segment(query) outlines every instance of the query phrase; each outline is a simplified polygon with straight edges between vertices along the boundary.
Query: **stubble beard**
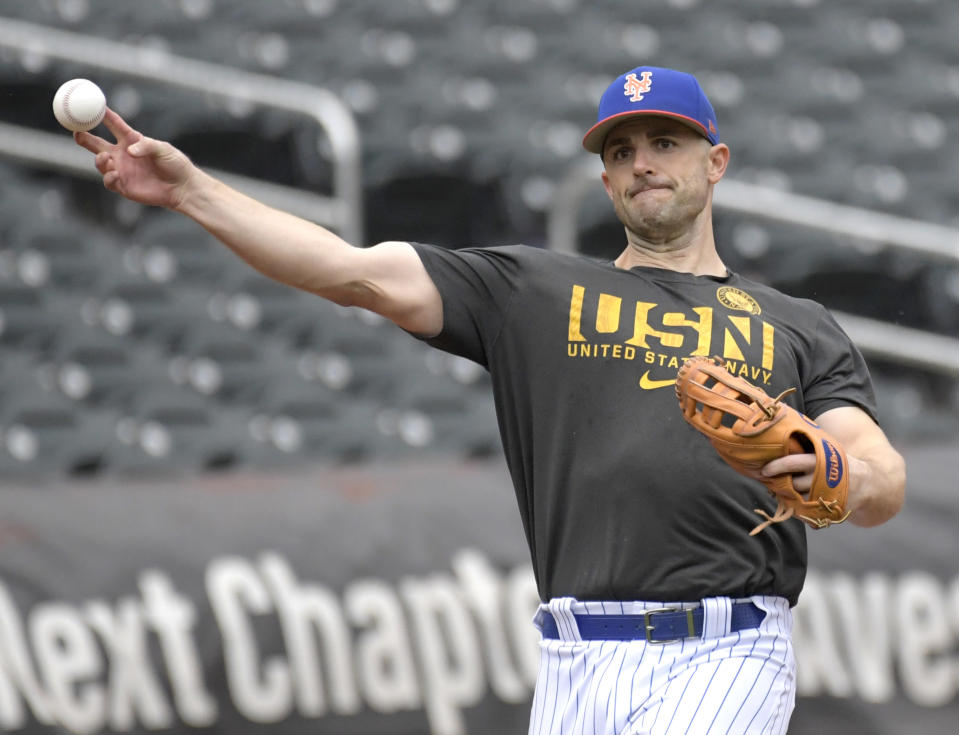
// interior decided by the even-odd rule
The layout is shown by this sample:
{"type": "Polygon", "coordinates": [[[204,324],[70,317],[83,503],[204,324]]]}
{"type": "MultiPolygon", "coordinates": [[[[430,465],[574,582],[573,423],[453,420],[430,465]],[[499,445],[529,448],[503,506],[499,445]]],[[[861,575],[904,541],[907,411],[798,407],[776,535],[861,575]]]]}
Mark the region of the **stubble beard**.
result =
{"type": "Polygon", "coordinates": [[[668,190],[673,194],[664,203],[653,202],[641,203],[625,194],[616,204],[614,208],[618,217],[626,229],[630,243],[658,251],[663,252],[679,247],[684,235],[690,231],[695,220],[704,210],[708,200],[706,188],[694,190],[681,195],[674,189],[668,190]]]}

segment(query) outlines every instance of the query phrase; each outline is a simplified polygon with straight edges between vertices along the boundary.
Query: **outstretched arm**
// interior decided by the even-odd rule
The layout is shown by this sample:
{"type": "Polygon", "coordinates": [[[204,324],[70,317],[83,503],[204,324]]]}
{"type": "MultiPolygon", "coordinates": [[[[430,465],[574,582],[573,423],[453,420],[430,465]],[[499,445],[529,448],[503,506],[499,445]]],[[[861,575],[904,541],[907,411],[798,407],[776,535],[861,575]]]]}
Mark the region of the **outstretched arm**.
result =
{"type": "Polygon", "coordinates": [[[146,137],[129,126],[116,112],[108,109],[103,122],[117,140],[113,143],[87,132],[73,134],[77,143],[92,152],[106,188],[139,203],[171,209],[192,218],[253,267],[270,278],[345,305],[359,306],[375,311],[415,334],[436,335],[442,327],[442,299],[414,249],[408,243],[388,242],[369,248],[354,247],[333,233],[313,223],[265,205],[241,193],[202,171],[188,157],[169,143],[146,137]]]}

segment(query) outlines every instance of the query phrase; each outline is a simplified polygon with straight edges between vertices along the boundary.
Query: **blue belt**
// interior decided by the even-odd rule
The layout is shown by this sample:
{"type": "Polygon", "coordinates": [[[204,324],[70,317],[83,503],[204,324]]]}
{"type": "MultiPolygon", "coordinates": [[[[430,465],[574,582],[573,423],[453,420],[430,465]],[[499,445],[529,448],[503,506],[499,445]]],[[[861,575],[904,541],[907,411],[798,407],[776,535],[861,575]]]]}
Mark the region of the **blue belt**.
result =
{"type": "MultiPolygon", "coordinates": [[[[701,637],[703,631],[704,609],[700,606],[692,609],[666,608],[652,609],[636,614],[574,614],[581,638],[585,640],[645,640],[652,643],[669,643],[692,637],[701,637]]],[[[767,614],[750,601],[732,604],[730,627],[730,632],[758,628],[767,614]]],[[[556,622],[552,615],[545,613],[540,627],[544,639],[560,639],[556,622]]]]}

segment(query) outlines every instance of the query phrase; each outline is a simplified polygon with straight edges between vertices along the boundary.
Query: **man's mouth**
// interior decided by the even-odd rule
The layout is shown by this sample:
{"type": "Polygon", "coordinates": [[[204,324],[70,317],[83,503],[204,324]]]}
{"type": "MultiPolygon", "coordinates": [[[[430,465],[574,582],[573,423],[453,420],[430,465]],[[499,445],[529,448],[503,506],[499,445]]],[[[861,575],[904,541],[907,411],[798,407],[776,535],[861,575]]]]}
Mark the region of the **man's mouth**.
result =
{"type": "Polygon", "coordinates": [[[643,185],[631,187],[627,193],[630,199],[640,194],[650,191],[669,188],[662,185],[644,184],[643,185]]]}

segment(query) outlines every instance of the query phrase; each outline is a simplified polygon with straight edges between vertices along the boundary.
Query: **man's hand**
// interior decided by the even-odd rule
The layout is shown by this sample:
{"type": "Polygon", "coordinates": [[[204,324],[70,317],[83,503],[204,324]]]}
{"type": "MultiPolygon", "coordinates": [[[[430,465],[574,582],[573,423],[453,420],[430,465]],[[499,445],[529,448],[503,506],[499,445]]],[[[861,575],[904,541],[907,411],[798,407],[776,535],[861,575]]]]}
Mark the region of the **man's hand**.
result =
{"type": "Polygon", "coordinates": [[[79,145],[95,154],[95,165],[103,177],[103,184],[109,190],[142,204],[176,209],[184,202],[189,183],[198,171],[186,155],[168,143],[146,137],[131,127],[113,110],[107,109],[103,122],[117,140],[114,144],[89,132],[76,132],[73,137],[79,145]]]}
{"type": "MultiPolygon", "coordinates": [[[[763,477],[772,477],[780,475],[791,475],[791,483],[794,490],[802,495],[808,496],[814,482],[817,463],[816,455],[811,453],[799,453],[795,454],[789,454],[771,461],[762,467],[761,473],[763,477]]],[[[770,489],[776,494],[775,488],[770,489]]]]}

